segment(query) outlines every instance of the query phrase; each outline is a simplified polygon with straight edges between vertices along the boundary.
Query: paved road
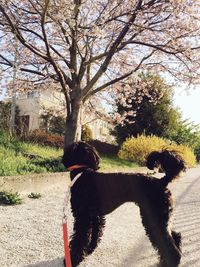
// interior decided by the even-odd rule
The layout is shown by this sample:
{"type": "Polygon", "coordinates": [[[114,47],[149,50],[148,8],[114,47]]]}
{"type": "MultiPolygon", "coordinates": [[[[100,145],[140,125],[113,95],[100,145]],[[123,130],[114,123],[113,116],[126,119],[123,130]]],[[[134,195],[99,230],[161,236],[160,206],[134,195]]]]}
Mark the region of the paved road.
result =
{"type": "MultiPolygon", "coordinates": [[[[26,198],[24,204],[14,207],[6,207],[0,206],[0,267],[62,267],[63,252],[62,235],[60,220],[63,198],[63,192],[57,191],[43,195],[43,199],[33,200],[26,198]]],[[[102,241],[97,250],[84,262],[79,267],[156,267],[157,262],[157,256],[144,232],[141,222],[138,209],[133,203],[126,203],[107,217],[106,227],[102,241]]],[[[200,255],[199,251],[200,245],[200,168],[196,168],[190,170],[178,181],[170,186],[174,196],[175,204],[174,217],[173,221],[174,229],[181,232],[183,237],[183,257],[180,267],[200,267],[200,255]]],[[[72,219],[70,216],[69,221],[69,228],[72,229],[72,219]]]]}
{"type": "Polygon", "coordinates": [[[182,267],[200,267],[200,168],[196,168],[188,171],[185,177],[175,184],[171,186],[174,192],[175,202],[175,210],[174,215],[175,219],[174,224],[177,230],[181,232],[183,236],[183,254],[182,267]]]}

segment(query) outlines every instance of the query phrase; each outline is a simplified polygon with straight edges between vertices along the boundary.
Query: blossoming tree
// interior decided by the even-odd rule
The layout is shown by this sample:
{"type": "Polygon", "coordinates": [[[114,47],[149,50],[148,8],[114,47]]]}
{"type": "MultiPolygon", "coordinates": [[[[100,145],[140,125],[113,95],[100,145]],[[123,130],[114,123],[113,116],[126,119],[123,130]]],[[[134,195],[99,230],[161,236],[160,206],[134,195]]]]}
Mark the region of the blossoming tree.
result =
{"type": "Polygon", "coordinates": [[[0,61],[1,71],[7,71],[14,66],[14,45],[16,41],[19,47],[18,72],[18,79],[28,84],[35,82],[48,85],[56,84],[58,89],[63,92],[66,102],[66,129],[65,146],[80,138],[81,128],[80,117],[82,108],[90,97],[103,90],[117,90],[123,81],[126,90],[131,90],[130,82],[126,81],[134,78],[134,73],[147,70],[170,74],[174,81],[187,82],[193,84],[198,83],[200,62],[199,58],[200,42],[199,36],[200,30],[199,26],[200,4],[199,0],[83,0],[0,0],[0,61]]]}

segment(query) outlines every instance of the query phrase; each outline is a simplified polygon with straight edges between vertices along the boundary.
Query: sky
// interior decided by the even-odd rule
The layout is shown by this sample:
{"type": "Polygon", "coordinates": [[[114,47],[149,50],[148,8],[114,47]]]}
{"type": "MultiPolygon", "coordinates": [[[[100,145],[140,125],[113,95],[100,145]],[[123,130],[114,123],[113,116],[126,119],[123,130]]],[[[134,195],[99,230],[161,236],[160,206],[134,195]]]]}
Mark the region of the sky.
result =
{"type": "Polygon", "coordinates": [[[174,102],[175,107],[179,107],[179,108],[182,113],[183,120],[184,119],[188,119],[193,122],[197,124],[200,124],[200,85],[199,88],[193,89],[191,89],[187,91],[185,89],[177,88],[175,89],[174,102]]]}

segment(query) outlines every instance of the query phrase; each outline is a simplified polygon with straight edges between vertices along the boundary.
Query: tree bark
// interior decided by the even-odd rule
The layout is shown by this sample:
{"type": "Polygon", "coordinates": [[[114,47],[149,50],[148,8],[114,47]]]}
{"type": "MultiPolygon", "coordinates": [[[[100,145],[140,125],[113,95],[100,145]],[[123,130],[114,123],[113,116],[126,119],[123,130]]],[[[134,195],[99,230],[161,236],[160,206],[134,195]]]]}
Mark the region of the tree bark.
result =
{"type": "Polygon", "coordinates": [[[64,144],[64,148],[65,148],[74,142],[80,141],[81,139],[82,120],[82,101],[80,100],[75,99],[72,103],[71,109],[71,113],[66,119],[66,130],[64,144]]]}

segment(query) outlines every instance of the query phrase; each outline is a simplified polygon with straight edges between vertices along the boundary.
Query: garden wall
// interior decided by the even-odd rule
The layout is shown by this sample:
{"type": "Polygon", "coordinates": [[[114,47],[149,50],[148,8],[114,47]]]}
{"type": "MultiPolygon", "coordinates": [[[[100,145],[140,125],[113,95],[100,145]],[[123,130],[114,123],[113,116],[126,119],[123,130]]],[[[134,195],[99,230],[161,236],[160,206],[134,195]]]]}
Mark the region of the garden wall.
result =
{"type": "Polygon", "coordinates": [[[47,173],[43,174],[34,174],[28,175],[12,176],[8,176],[0,177],[0,191],[7,190],[5,191],[9,191],[11,190],[15,192],[24,193],[28,193],[32,192],[43,193],[52,190],[63,189],[61,190],[66,191],[70,181],[69,173],[47,173]]]}

